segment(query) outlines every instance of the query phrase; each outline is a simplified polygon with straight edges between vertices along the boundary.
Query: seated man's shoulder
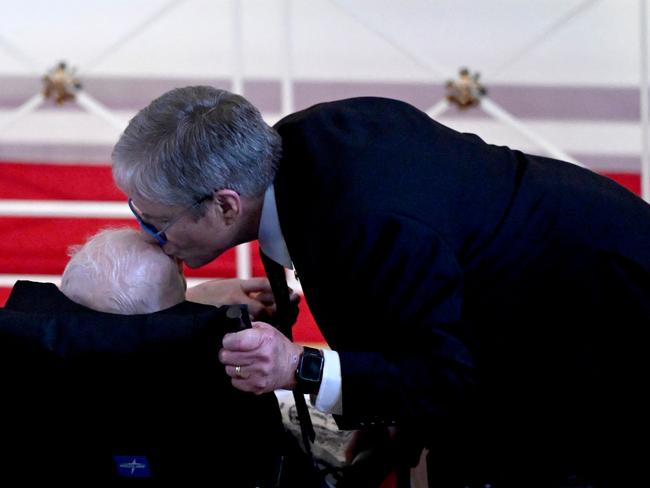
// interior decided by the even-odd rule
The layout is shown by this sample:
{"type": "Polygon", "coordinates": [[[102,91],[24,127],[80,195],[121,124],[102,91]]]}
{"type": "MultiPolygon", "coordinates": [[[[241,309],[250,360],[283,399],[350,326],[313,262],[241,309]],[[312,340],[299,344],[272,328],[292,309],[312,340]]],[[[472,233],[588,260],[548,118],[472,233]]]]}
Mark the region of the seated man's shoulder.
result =
{"type": "Polygon", "coordinates": [[[21,311],[37,311],[41,312],[62,311],[82,311],[87,309],[76,303],[65,296],[54,283],[27,281],[29,280],[18,280],[13,287],[5,305],[5,309],[21,311]]]}

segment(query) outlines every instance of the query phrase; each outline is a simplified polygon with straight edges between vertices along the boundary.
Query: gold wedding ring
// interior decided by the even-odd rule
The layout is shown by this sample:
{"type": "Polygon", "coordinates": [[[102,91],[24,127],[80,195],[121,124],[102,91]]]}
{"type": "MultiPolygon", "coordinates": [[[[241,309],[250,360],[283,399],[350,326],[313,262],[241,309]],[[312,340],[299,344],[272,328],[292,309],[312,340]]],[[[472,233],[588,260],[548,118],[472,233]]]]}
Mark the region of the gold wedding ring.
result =
{"type": "Polygon", "coordinates": [[[238,364],[235,368],[235,375],[240,378],[244,378],[243,377],[241,374],[241,366],[239,365],[238,364]]]}

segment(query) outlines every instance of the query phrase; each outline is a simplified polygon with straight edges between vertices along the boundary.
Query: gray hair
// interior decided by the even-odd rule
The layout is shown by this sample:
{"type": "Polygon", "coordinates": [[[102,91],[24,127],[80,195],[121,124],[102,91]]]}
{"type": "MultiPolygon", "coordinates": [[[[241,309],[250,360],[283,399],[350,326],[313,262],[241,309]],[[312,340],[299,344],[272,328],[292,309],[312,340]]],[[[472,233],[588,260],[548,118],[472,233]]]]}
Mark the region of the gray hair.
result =
{"type": "Polygon", "coordinates": [[[274,179],[281,153],[280,135],[264,121],[259,111],[242,96],[208,86],[191,86],[171,90],[153,101],[132,119],[116,144],[112,153],[114,181],[128,195],[138,195],[153,202],[169,205],[190,206],[199,199],[221,189],[231,189],[243,196],[254,197],[262,195],[274,179]]]}
{"type": "Polygon", "coordinates": [[[60,289],[70,299],[89,308],[104,312],[122,314],[136,314],[151,313],[167,308],[183,301],[185,296],[185,281],[175,262],[165,254],[159,246],[146,242],[137,230],[132,228],[104,229],[93,236],[83,246],[73,246],[70,250],[71,258],[64,271],[60,289]]]}

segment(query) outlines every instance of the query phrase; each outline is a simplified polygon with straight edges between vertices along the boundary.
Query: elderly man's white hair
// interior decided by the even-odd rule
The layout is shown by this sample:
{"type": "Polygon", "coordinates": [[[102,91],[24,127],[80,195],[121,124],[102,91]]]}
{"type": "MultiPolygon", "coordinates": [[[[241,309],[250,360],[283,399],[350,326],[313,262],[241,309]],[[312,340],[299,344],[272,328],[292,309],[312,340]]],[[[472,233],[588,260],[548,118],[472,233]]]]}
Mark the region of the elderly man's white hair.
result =
{"type": "Polygon", "coordinates": [[[137,230],[130,228],[103,230],[91,237],[84,245],[71,248],[71,258],[64,271],[60,290],[70,299],[89,308],[104,312],[120,314],[141,314],[159,311],[179,303],[185,299],[185,281],[175,261],[164,253],[159,246],[146,242],[137,230]]]}

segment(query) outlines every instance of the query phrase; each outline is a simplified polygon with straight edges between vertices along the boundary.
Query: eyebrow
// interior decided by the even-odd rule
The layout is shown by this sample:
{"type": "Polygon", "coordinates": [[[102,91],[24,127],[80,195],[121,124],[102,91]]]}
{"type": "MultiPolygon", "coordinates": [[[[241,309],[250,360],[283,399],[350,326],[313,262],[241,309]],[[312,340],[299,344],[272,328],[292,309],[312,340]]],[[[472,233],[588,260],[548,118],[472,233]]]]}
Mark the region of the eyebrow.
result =
{"type": "Polygon", "coordinates": [[[139,211],[142,218],[147,221],[148,220],[159,220],[167,219],[171,218],[168,216],[164,216],[158,215],[158,216],[142,212],[136,206],[136,210],[138,210],[139,211]]]}
{"type": "Polygon", "coordinates": [[[169,217],[164,217],[156,216],[146,213],[143,212],[140,214],[143,219],[148,220],[160,220],[169,217]]]}

